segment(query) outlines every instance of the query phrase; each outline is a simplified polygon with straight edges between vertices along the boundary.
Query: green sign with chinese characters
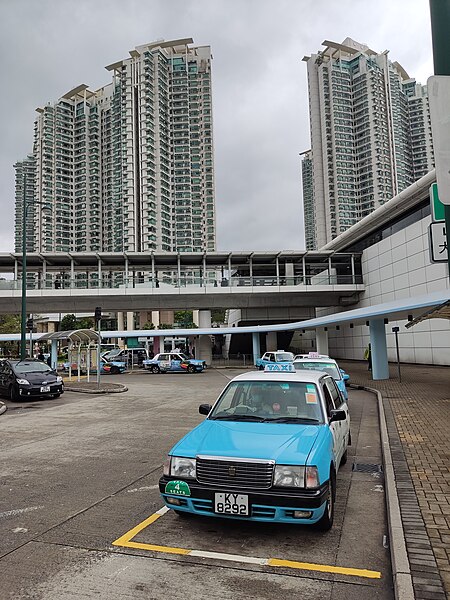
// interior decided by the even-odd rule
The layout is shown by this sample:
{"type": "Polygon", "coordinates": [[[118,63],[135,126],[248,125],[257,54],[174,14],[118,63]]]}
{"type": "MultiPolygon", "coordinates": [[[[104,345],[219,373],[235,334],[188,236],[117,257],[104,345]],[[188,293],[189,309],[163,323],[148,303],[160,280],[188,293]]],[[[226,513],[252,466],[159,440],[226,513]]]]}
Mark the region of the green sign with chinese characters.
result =
{"type": "Polygon", "coordinates": [[[438,187],[435,182],[430,188],[430,198],[431,204],[432,222],[438,222],[445,221],[445,214],[444,205],[439,199],[438,191],[438,187]]]}
{"type": "Polygon", "coordinates": [[[191,496],[191,492],[189,486],[186,482],[178,480],[174,480],[167,483],[165,489],[165,493],[170,494],[181,496],[191,496]]]}

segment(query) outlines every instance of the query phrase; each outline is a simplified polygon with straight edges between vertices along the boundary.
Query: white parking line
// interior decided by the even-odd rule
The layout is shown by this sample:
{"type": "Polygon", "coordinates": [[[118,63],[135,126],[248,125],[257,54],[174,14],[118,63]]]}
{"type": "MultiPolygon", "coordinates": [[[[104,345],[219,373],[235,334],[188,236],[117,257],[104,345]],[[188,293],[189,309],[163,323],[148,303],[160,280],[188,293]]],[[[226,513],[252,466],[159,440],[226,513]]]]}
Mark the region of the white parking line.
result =
{"type": "Polygon", "coordinates": [[[44,508],[44,506],[35,506],[31,507],[26,508],[7,511],[0,513],[0,518],[14,516],[25,513],[44,508]]]}
{"type": "Polygon", "coordinates": [[[157,489],[159,488],[159,485],[157,484],[149,486],[143,486],[141,487],[128,490],[126,491],[129,493],[133,493],[137,492],[146,491],[157,489]]]}

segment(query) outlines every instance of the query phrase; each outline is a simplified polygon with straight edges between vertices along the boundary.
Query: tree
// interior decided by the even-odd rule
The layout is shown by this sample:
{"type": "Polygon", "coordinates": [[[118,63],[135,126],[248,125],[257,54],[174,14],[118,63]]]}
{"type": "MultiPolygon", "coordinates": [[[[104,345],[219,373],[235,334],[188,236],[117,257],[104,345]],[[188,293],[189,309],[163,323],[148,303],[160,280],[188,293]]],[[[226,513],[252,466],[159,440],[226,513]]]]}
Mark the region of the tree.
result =
{"type": "Polygon", "coordinates": [[[13,315],[0,315],[0,333],[20,333],[21,329],[21,319],[19,315],[11,314],[13,315]]]}
{"type": "Polygon", "coordinates": [[[80,329],[91,329],[94,325],[94,320],[92,317],[88,317],[77,319],[74,314],[66,314],[62,319],[60,323],[60,331],[70,331],[80,329]]]}
{"type": "Polygon", "coordinates": [[[193,311],[187,310],[182,310],[178,311],[174,311],[174,318],[179,327],[185,328],[190,326],[193,322],[193,311]]]}
{"type": "Polygon", "coordinates": [[[220,323],[224,323],[225,321],[225,309],[216,309],[211,312],[211,318],[212,322],[220,323]]]}
{"type": "Polygon", "coordinates": [[[155,328],[154,324],[150,322],[146,322],[142,327],[143,330],[154,330],[155,328]]]}
{"type": "Polygon", "coordinates": [[[60,330],[63,331],[70,331],[78,329],[76,316],[73,314],[67,314],[61,319],[60,326],[60,330]]]}

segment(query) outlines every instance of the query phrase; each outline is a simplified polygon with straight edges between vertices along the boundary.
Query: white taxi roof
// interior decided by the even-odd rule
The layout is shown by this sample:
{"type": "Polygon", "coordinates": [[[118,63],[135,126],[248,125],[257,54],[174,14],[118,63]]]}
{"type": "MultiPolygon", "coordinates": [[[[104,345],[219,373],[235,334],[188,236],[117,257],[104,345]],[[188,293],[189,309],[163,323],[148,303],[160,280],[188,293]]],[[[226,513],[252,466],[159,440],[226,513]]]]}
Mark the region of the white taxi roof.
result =
{"type": "Polygon", "coordinates": [[[292,372],[272,371],[251,371],[237,376],[231,380],[232,382],[237,381],[274,381],[297,382],[318,384],[321,379],[325,376],[330,376],[321,371],[309,371],[303,370],[301,371],[292,372]]]}
{"type": "Polygon", "coordinates": [[[337,362],[335,359],[328,357],[320,357],[316,358],[312,357],[306,357],[302,358],[299,358],[294,360],[294,364],[297,363],[308,363],[312,362],[317,363],[332,363],[337,364],[337,362]]]}

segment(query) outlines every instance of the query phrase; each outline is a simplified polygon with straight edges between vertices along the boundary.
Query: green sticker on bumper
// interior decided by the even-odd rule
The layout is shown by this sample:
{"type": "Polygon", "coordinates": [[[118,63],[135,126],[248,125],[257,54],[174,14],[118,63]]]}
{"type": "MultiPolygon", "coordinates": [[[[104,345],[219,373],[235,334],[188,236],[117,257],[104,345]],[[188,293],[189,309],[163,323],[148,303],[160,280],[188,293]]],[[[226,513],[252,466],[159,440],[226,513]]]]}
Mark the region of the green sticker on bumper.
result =
{"type": "Polygon", "coordinates": [[[174,480],[167,483],[165,489],[165,493],[170,494],[181,496],[191,496],[191,492],[189,486],[186,482],[178,480],[174,480]]]}

